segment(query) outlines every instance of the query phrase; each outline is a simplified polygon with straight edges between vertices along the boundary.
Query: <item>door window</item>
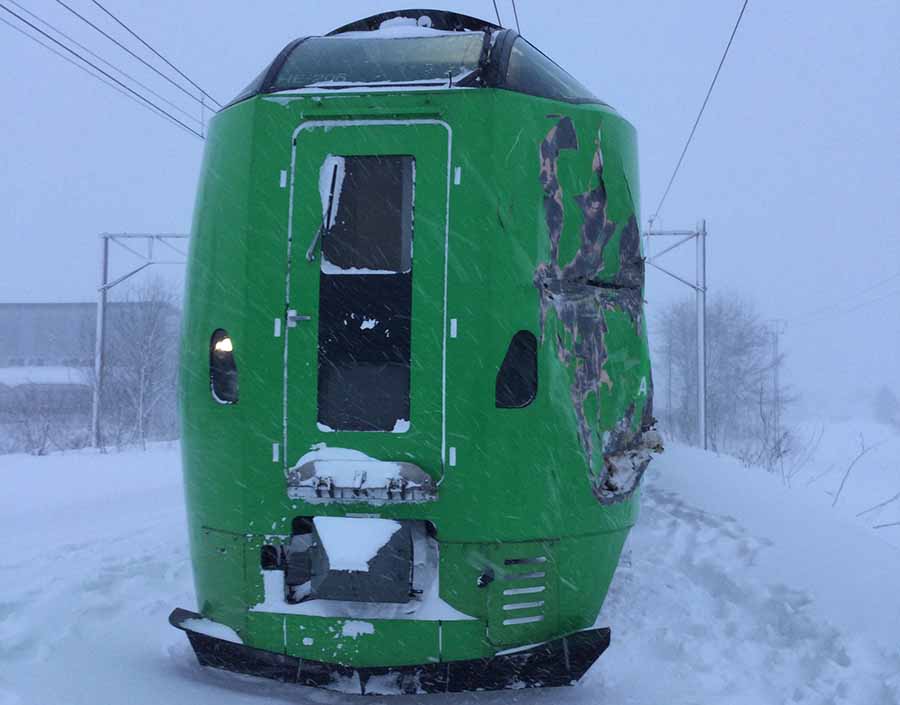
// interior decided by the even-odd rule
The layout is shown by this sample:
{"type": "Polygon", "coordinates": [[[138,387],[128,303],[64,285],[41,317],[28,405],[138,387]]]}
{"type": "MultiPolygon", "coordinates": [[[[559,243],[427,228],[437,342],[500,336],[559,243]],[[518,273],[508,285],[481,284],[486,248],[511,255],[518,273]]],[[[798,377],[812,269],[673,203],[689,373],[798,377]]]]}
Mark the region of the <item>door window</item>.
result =
{"type": "Polygon", "coordinates": [[[322,199],[331,203],[332,214],[322,231],[319,289],[318,346],[318,423],[321,430],[402,432],[409,428],[414,181],[415,165],[413,156],[376,156],[330,157],[325,166],[337,164],[341,177],[324,180],[332,186],[322,199]]]}

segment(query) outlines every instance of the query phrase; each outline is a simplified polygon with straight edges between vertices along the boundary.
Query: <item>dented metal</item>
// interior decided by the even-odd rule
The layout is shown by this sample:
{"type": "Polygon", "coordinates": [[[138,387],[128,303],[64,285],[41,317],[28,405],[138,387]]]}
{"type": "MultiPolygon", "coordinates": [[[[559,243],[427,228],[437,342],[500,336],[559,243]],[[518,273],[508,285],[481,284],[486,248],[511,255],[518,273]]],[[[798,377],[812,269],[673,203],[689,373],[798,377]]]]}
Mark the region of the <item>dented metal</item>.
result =
{"type": "MultiPolygon", "coordinates": [[[[611,281],[597,279],[606,266],[606,248],[621,227],[607,215],[608,197],[603,171],[604,164],[600,132],[591,164],[598,183],[593,189],[573,197],[583,215],[579,247],[570,262],[560,265],[559,253],[565,215],[564,192],[559,180],[559,158],[562,150],[579,150],[578,139],[571,118],[560,117],[540,145],[540,178],[544,192],[544,207],[550,245],[550,260],[537,265],[533,280],[540,297],[541,341],[544,337],[547,314],[551,306],[568,336],[567,340],[556,334],[556,354],[562,364],[573,370],[571,397],[576,418],[579,441],[587,461],[592,489],[597,500],[604,504],[625,500],[634,492],[650,459],[650,454],[642,436],[652,428],[652,383],[648,380],[647,398],[640,425],[634,430],[634,403],[607,438],[602,451],[603,462],[598,472],[594,470],[598,460],[593,434],[599,420],[587,419],[587,398],[593,393],[599,399],[602,386],[612,387],[613,383],[605,367],[608,359],[606,314],[612,310],[627,313],[640,336],[643,325],[644,260],[640,250],[640,233],[633,210],[620,232],[618,268],[611,281]]],[[[658,435],[648,435],[649,447],[658,448],[658,435]]]]}

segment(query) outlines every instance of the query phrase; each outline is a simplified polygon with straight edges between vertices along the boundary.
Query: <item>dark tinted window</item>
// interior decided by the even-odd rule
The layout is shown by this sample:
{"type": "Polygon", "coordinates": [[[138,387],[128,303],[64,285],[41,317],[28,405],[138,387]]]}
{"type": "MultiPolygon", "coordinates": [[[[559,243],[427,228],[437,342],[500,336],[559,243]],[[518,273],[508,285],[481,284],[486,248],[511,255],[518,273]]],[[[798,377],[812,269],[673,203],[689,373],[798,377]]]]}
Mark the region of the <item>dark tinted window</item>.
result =
{"type": "Polygon", "coordinates": [[[413,158],[406,156],[366,156],[344,158],[334,167],[338,170],[332,202],[332,224],[323,237],[323,271],[334,274],[336,269],[352,271],[356,269],[399,273],[409,271],[411,263],[413,158]]]}
{"type": "Polygon", "coordinates": [[[496,408],[520,408],[529,405],[536,397],[538,380],[537,361],[537,338],[529,331],[518,331],[512,338],[496,378],[495,397],[496,408]]]}
{"type": "Polygon", "coordinates": [[[506,78],[502,87],[512,90],[562,101],[573,102],[601,102],[587,88],[525,40],[519,36],[513,45],[510,56],[506,78]]]}
{"type": "Polygon", "coordinates": [[[351,33],[334,37],[313,37],[297,45],[285,62],[269,90],[274,91],[318,85],[405,83],[428,81],[444,82],[450,75],[457,79],[475,69],[479,59],[484,35],[478,31],[421,37],[375,37],[359,36],[372,33],[351,33]]]}
{"type": "Polygon", "coordinates": [[[410,388],[414,158],[408,156],[363,156],[342,158],[342,179],[335,190],[333,225],[323,233],[320,284],[318,373],[318,423],[334,430],[367,431],[388,431],[406,429],[410,415],[410,388]]]}

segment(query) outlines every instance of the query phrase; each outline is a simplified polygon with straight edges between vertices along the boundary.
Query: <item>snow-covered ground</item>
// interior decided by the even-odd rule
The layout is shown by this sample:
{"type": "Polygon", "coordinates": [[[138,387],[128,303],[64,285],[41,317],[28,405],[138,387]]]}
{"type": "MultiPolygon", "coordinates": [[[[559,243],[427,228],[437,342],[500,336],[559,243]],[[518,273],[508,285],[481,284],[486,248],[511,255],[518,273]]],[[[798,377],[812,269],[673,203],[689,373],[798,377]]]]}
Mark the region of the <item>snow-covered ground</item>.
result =
{"type": "MultiPolygon", "coordinates": [[[[900,704],[900,549],[888,541],[890,529],[873,529],[868,515],[855,517],[867,502],[880,502],[892,476],[870,492],[868,482],[848,483],[836,511],[830,507],[838,474],[825,474],[831,479],[785,487],[778,478],[723,457],[673,445],[648,471],[641,520],[632,534],[603,615],[613,630],[613,644],[577,688],[366,700],[404,705],[421,702],[647,705],[767,705],[772,703],[886,705],[900,704]]],[[[194,606],[177,448],[161,446],[147,452],[57,454],[40,458],[18,455],[0,457],[0,705],[189,703],[193,704],[348,703],[359,699],[202,669],[196,663],[183,635],[166,624],[172,606],[194,606]]],[[[825,471],[820,456],[809,463],[825,471]]]]}
{"type": "Polygon", "coordinates": [[[880,537],[900,548],[900,429],[874,422],[844,420],[839,422],[806,422],[799,427],[798,432],[801,444],[810,448],[788,472],[797,472],[790,480],[791,486],[804,492],[823,507],[833,506],[842,481],[846,476],[846,481],[835,506],[835,511],[848,520],[869,527],[876,527],[880,537]]]}

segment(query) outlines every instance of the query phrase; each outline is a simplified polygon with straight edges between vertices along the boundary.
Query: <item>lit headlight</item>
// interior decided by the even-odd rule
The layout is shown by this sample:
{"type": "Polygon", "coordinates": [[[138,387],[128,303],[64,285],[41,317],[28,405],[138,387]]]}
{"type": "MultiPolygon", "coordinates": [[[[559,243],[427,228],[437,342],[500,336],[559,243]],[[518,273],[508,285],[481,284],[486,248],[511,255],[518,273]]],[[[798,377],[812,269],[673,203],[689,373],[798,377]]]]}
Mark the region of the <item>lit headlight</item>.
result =
{"type": "Polygon", "coordinates": [[[215,342],[214,347],[214,351],[219,352],[225,352],[229,353],[233,352],[233,345],[232,341],[230,337],[224,337],[215,342]]]}
{"type": "Polygon", "coordinates": [[[218,329],[213,332],[210,342],[210,356],[209,360],[211,393],[216,402],[223,404],[235,404],[238,400],[238,373],[234,359],[232,339],[224,329],[218,329]]]}

